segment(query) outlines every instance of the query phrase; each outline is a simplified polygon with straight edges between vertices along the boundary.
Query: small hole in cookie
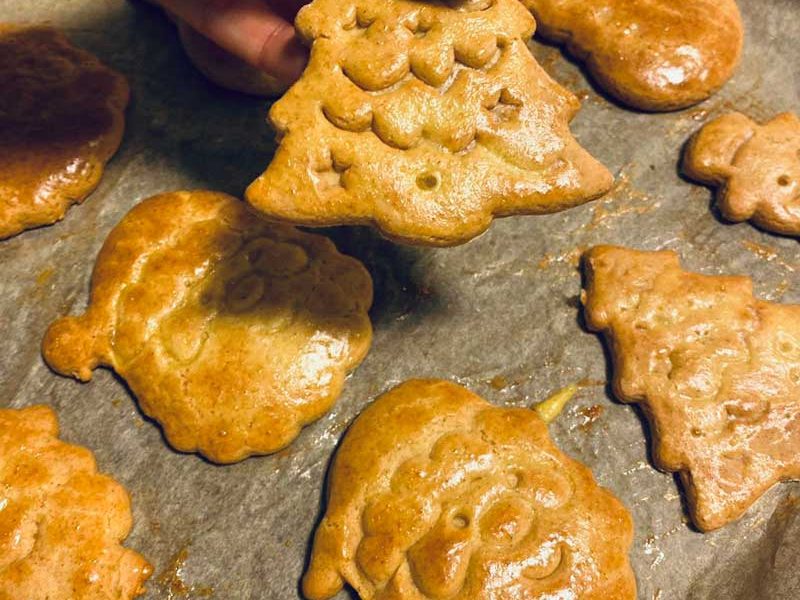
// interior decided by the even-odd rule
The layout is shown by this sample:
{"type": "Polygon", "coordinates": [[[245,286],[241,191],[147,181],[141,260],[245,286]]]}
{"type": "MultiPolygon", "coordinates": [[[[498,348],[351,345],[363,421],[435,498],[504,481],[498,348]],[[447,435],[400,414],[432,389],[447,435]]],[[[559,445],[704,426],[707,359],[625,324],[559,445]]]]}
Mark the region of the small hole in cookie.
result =
{"type": "Polygon", "coordinates": [[[507,482],[510,488],[518,488],[521,482],[521,479],[518,473],[509,473],[507,477],[507,482]]]}
{"type": "Polygon", "coordinates": [[[786,175],[782,175],[778,178],[777,182],[779,186],[785,187],[791,184],[791,178],[786,175]]]}
{"type": "Polygon", "coordinates": [[[468,527],[470,523],[470,520],[468,516],[462,513],[458,513],[453,516],[452,521],[453,526],[458,529],[464,529],[468,527]]]}
{"type": "Polygon", "coordinates": [[[418,187],[424,191],[433,191],[437,189],[441,182],[439,174],[437,173],[427,172],[429,173],[424,173],[419,176],[416,181],[418,187]]]}

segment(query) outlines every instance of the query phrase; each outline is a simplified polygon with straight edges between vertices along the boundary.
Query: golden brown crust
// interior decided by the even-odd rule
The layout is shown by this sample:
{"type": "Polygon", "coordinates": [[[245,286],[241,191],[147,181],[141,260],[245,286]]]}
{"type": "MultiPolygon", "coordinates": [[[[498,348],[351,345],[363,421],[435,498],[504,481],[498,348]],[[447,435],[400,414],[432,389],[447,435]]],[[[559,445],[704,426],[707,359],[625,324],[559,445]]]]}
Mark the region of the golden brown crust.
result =
{"type": "Polygon", "coordinates": [[[247,201],[272,219],[314,226],[341,224],[375,224],[387,237],[406,243],[445,246],[463,243],[485,231],[494,216],[553,213],[588,201],[606,192],[613,182],[609,172],[576,143],[567,125],[579,108],[578,100],[548,77],[528,51],[525,40],[534,32],[534,20],[516,0],[452,0],[449,6],[443,3],[428,4],[404,0],[316,0],[300,11],[296,23],[299,33],[312,47],[311,60],[303,76],[272,109],[269,116],[282,141],[268,170],[247,189],[247,201]]]}
{"type": "Polygon", "coordinates": [[[364,410],[348,431],[336,455],[329,474],[327,511],[317,530],[309,568],[303,580],[303,593],[312,600],[332,598],[347,581],[363,600],[481,599],[514,600],[568,598],[625,600],[635,598],[635,579],[627,557],[633,534],[632,517],[609,491],[598,487],[589,469],[564,455],[550,440],[546,426],[532,410],[496,408],[457,384],[433,380],[411,380],[386,393],[364,410]]]}
{"type": "Polygon", "coordinates": [[[217,85],[227,89],[251,95],[269,97],[279,96],[287,90],[287,85],[251,66],[242,60],[226,51],[190,27],[184,21],[176,21],[181,42],[187,55],[193,64],[204,76],[217,85]]]}
{"type": "Polygon", "coordinates": [[[667,471],[679,471],[684,482],[692,518],[700,530],[713,530],[739,518],[766,490],[779,481],[800,478],[800,306],[774,304],[755,299],[749,277],[709,276],[683,271],[675,252],[643,252],[601,245],[585,255],[587,286],[583,296],[588,326],[605,334],[613,357],[615,391],[622,401],[641,403],[651,424],[656,465],[667,471]]]}
{"type": "Polygon", "coordinates": [[[761,126],[741,113],[730,113],[713,120],[704,126],[690,141],[683,163],[683,171],[693,179],[718,188],[717,203],[723,216],[734,222],[750,220],[764,229],[785,235],[800,236],[800,119],[794,113],[783,113],[761,126]]]}
{"type": "Polygon", "coordinates": [[[124,77],[99,62],[96,57],[71,45],[65,36],[54,29],[43,27],[22,27],[0,24],[0,128],[0,233],[0,239],[11,237],[27,229],[51,224],[61,219],[72,204],[82,202],[98,185],[106,163],[119,147],[124,129],[124,113],[129,97],[129,87],[124,77]]]}
{"type": "Polygon", "coordinates": [[[0,408],[0,598],[7,600],[126,600],[144,593],[144,583],[151,574],[152,568],[141,555],[120,545],[130,532],[132,521],[129,497],[123,487],[108,476],[98,473],[93,455],[84,448],[67,444],[58,439],[58,422],[52,410],[43,405],[19,410],[0,408]]]}
{"type": "Polygon", "coordinates": [[[362,361],[371,343],[371,326],[367,313],[372,297],[371,277],[357,260],[339,254],[327,238],[306,233],[289,226],[267,224],[252,214],[242,202],[223,194],[208,192],[176,192],[147,199],[132,210],[110,234],[99,255],[93,275],[91,302],[85,315],[60,319],[51,325],[43,341],[43,355],[56,372],[87,381],[96,365],[109,365],[127,381],[145,413],[160,422],[170,443],[180,451],[198,451],[215,462],[226,463],[282,449],[296,437],[301,427],[324,414],[340,394],[346,374],[362,361]]]}
{"type": "Polygon", "coordinates": [[[533,11],[543,37],[566,46],[570,53],[586,64],[587,68],[603,89],[627,105],[646,111],[669,111],[687,107],[706,99],[720,88],[733,74],[739,62],[743,44],[744,32],[741,16],[735,0],[683,0],[677,3],[670,0],[521,0],[533,11]]]}

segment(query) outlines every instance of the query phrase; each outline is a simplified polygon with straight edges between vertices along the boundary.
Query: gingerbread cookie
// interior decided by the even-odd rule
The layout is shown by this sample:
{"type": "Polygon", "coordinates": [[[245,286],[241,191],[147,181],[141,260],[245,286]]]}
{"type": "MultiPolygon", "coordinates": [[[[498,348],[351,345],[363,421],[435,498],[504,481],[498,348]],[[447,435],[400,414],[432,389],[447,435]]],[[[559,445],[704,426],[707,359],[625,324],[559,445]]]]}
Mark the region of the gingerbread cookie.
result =
{"type": "Polygon", "coordinates": [[[634,530],[629,513],[611,493],[597,485],[589,469],[564,455],[549,438],[547,428],[531,409],[495,407],[464,388],[445,381],[411,380],[383,395],[360,415],[348,431],[334,459],[329,476],[327,511],[317,530],[310,565],[303,581],[303,592],[310,600],[330,599],[348,582],[363,600],[482,599],[524,599],[568,598],[625,600],[636,598],[636,584],[627,556],[634,530]]]}
{"type": "Polygon", "coordinates": [[[109,365],[126,380],[145,413],[161,423],[168,441],[179,451],[197,451],[217,463],[233,463],[254,454],[272,453],[290,444],[303,426],[323,415],[339,396],[347,373],[361,363],[371,343],[371,325],[367,313],[372,297],[371,279],[362,264],[338,253],[328,238],[305,233],[288,226],[267,224],[252,214],[244,203],[223,194],[208,192],[177,192],[153,197],[136,206],[111,233],[100,252],[93,274],[91,304],[83,316],[61,318],[50,327],[43,342],[43,355],[55,371],[87,382],[98,365],[109,365]]]}
{"type": "Polygon", "coordinates": [[[485,231],[494,216],[553,213],[588,201],[608,191],[613,179],[573,138],[567,125],[579,108],[577,99],[553,81],[536,62],[525,45],[536,24],[518,0],[451,0],[446,3],[425,3],[409,0],[316,0],[301,10],[295,23],[301,36],[312,48],[310,63],[300,81],[271,109],[270,116],[281,143],[269,168],[247,191],[248,202],[272,219],[312,226],[374,223],[387,237],[406,243],[444,246],[463,243],[485,231]]]}
{"type": "Polygon", "coordinates": [[[772,232],[795,236],[800,236],[800,119],[792,113],[780,114],[764,125],[759,125],[741,113],[730,113],[708,123],[691,140],[684,158],[683,169],[689,177],[709,185],[720,187],[717,203],[722,214],[726,219],[737,222],[751,220],[757,225],[772,232]]]}
{"type": "Polygon", "coordinates": [[[629,106],[648,111],[667,111],[688,107],[710,97],[733,75],[742,51],[744,34],[741,16],[735,0],[687,0],[677,3],[667,0],[521,0],[534,12],[542,37],[565,46],[572,55],[584,63],[596,81],[605,91],[629,106]]]}
{"type": "Polygon", "coordinates": [[[743,277],[709,276],[683,271],[675,252],[642,252],[622,248],[596,247],[585,256],[587,282],[584,301],[588,326],[605,334],[615,365],[614,391],[623,401],[642,403],[653,433],[654,457],[658,467],[668,471],[679,471],[688,496],[691,517],[702,531],[714,530],[739,518],[766,490],[779,481],[800,478],[800,306],[779,305],[754,299],[751,279],[743,277]]]}
{"type": "Polygon", "coordinates": [[[251,95],[268,97],[279,96],[287,89],[287,85],[251,66],[242,60],[228,52],[181,21],[176,21],[181,42],[188,57],[196,68],[208,79],[217,85],[227,89],[251,95]]]}
{"type": "Polygon", "coordinates": [[[122,76],[101,63],[92,55],[71,45],[65,36],[56,30],[44,27],[24,28],[0,24],[0,161],[0,239],[11,237],[27,229],[51,224],[63,218],[69,206],[84,200],[98,185],[106,163],[116,151],[121,141],[124,125],[124,112],[129,96],[128,85],[122,76]]]}
{"type": "Polygon", "coordinates": [[[146,560],[136,552],[120,546],[132,528],[130,501],[125,489],[108,476],[98,473],[93,455],[87,449],[62,442],[58,438],[58,422],[52,410],[43,405],[20,410],[0,409],[0,598],[8,600],[66,600],[131,599],[144,593],[144,583],[153,571],[146,560]]]}

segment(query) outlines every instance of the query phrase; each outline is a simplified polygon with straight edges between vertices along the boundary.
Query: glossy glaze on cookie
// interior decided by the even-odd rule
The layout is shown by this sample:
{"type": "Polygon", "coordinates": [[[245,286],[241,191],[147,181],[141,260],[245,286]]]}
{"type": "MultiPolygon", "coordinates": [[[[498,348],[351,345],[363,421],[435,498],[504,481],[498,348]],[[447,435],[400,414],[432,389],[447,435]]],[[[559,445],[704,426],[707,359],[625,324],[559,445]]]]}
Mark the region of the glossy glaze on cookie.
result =
{"type": "Polygon", "coordinates": [[[744,32],[741,16],[734,0],[570,0],[522,0],[533,12],[537,20],[539,34],[547,39],[566,46],[571,54],[584,63],[593,77],[604,90],[622,102],[635,108],[651,111],[675,110],[693,105],[707,98],[715,92],[733,75],[742,51],[744,32]]]}
{"type": "Polygon", "coordinates": [[[717,205],[725,218],[735,222],[750,220],[763,229],[784,235],[800,236],[800,117],[788,112],[777,116],[761,126],[741,113],[729,113],[708,123],[693,137],[684,156],[683,170],[690,178],[719,188],[717,195],[717,205]]]}
{"type": "Polygon", "coordinates": [[[411,380],[393,389],[366,408],[349,429],[330,467],[326,513],[316,532],[309,568],[303,580],[303,592],[310,600],[323,600],[334,596],[347,582],[363,600],[486,599],[506,600],[564,598],[633,600],[636,584],[627,557],[634,528],[629,514],[613,495],[596,484],[589,469],[563,455],[550,440],[546,426],[531,409],[495,407],[462,387],[442,380],[411,380]]]}
{"type": "Polygon", "coordinates": [[[7,600],[128,600],[144,593],[144,583],[153,571],[146,560],[136,552],[120,546],[131,530],[132,522],[130,502],[127,492],[111,478],[98,472],[93,455],[84,448],[64,443],[58,439],[58,422],[52,410],[44,405],[21,409],[0,409],[0,598],[7,600]]]}
{"type": "Polygon", "coordinates": [[[324,414],[338,398],[346,376],[365,356],[371,343],[371,325],[367,312],[372,300],[371,278],[359,261],[339,254],[327,238],[302,232],[290,226],[267,224],[251,213],[243,202],[220,193],[195,191],[165,194],[145,200],[131,211],[109,235],[94,266],[90,307],[82,316],[59,319],[48,330],[42,346],[47,363],[59,373],[87,381],[96,366],[109,365],[126,380],[144,412],[161,423],[168,441],[179,451],[198,451],[214,462],[229,463],[282,449],[298,435],[300,428],[324,414]]]}
{"type": "Polygon", "coordinates": [[[17,27],[0,23],[0,165],[0,239],[15,235],[24,230],[54,223],[62,218],[71,205],[83,201],[98,185],[106,163],[116,151],[121,141],[124,125],[124,111],[128,101],[129,89],[125,79],[101,63],[92,55],[71,45],[62,33],[46,27],[17,27]]]}
{"type": "Polygon", "coordinates": [[[297,31],[312,47],[310,64],[299,82],[271,109],[270,116],[281,142],[270,168],[247,189],[247,201],[270,218],[312,226],[373,223],[387,236],[405,243],[446,246],[463,243],[485,231],[494,216],[556,212],[591,200],[608,190],[612,182],[609,172],[576,143],[567,126],[579,107],[577,99],[547,76],[525,46],[535,27],[533,19],[516,0],[455,0],[448,4],[393,0],[315,0],[298,14],[297,31]]]}
{"type": "Polygon", "coordinates": [[[701,275],[684,271],[675,252],[645,252],[606,246],[591,249],[585,257],[587,283],[584,300],[587,324],[605,335],[614,361],[614,388],[620,400],[642,403],[654,436],[654,457],[659,468],[681,473],[694,523],[702,530],[712,530],[738,519],[766,490],[779,481],[800,478],[800,306],[775,304],[755,299],[751,280],[744,277],[701,275]]]}

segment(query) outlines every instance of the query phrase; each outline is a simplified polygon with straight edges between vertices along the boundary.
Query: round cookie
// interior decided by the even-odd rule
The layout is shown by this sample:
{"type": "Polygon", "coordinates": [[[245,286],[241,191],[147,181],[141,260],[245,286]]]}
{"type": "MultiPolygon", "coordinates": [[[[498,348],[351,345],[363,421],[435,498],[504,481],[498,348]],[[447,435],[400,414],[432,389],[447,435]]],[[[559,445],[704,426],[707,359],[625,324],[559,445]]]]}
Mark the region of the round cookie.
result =
{"type": "Polygon", "coordinates": [[[124,129],[124,112],[129,96],[128,84],[122,76],[101,63],[92,55],[71,45],[62,33],[48,27],[22,27],[0,24],[0,174],[0,239],[8,238],[27,229],[51,224],[63,218],[69,206],[84,200],[98,185],[106,163],[119,147],[124,129]]]}
{"type": "Polygon", "coordinates": [[[141,555],[120,545],[130,532],[132,524],[130,500],[124,488],[108,476],[98,473],[94,457],[87,449],[62,442],[58,438],[58,422],[52,410],[44,405],[18,410],[0,408],[0,599],[88,600],[107,599],[128,600],[144,593],[143,585],[153,570],[141,555]]]}
{"type": "Polygon", "coordinates": [[[193,64],[204,76],[217,85],[235,91],[256,96],[273,97],[279,96],[285,92],[288,85],[248,64],[220,47],[190,27],[183,21],[177,20],[176,24],[178,28],[180,39],[187,55],[193,64]]]}
{"type": "Polygon", "coordinates": [[[290,226],[269,224],[252,215],[244,203],[224,194],[197,191],[170,193],[147,199],[132,210],[109,235],[98,257],[93,275],[91,303],[84,315],[57,320],[44,336],[43,355],[54,371],[87,381],[97,365],[109,365],[126,380],[145,413],[161,423],[169,443],[180,451],[196,451],[217,463],[233,463],[254,454],[272,453],[290,444],[303,426],[323,415],[339,396],[347,373],[361,363],[371,343],[371,325],[367,312],[373,296],[370,276],[359,261],[339,254],[327,238],[302,232],[290,226]]]}
{"type": "Polygon", "coordinates": [[[348,582],[363,600],[484,599],[510,600],[564,598],[633,600],[637,590],[627,554],[632,541],[633,527],[630,515],[612,494],[597,485],[589,469],[564,455],[550,440],[546,426],[531,409],[495,407],[462,387],[445,381],[411,380],[382,395],[354,421],[338,450],[329,474],[327,511],[317,530],[309,568],[303,580],[303,592],[310,600],[330,599],[348,582]]]}

